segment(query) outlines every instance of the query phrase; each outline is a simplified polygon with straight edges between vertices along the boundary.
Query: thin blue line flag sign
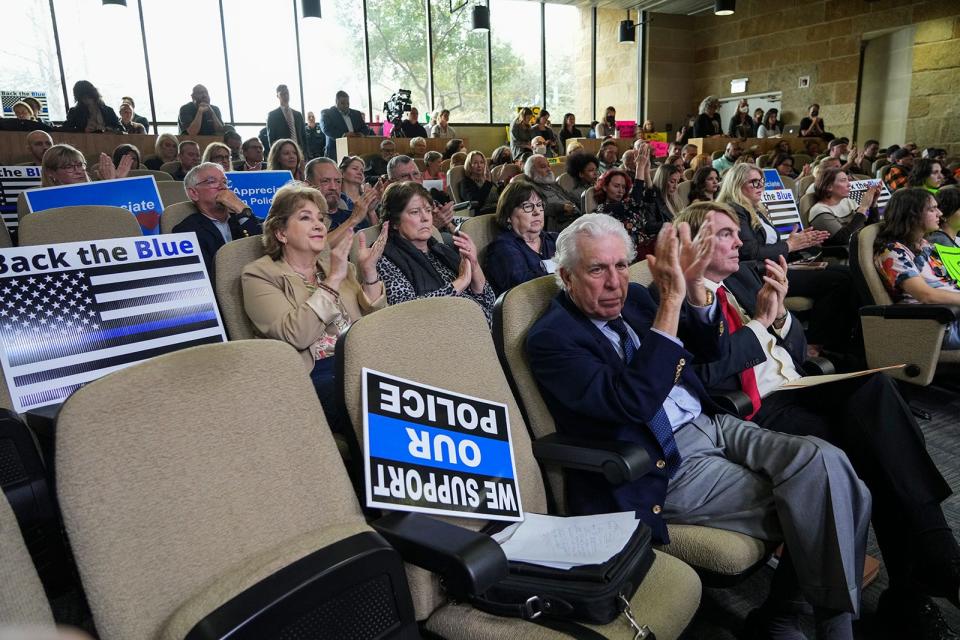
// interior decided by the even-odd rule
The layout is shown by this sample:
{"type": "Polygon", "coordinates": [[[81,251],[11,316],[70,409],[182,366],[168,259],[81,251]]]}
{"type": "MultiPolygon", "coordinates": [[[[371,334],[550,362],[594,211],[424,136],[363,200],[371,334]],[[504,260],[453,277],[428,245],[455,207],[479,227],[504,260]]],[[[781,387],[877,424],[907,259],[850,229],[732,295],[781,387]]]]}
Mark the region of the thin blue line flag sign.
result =
{"type": "Polygon", "coordinates": [[[30,212],[42,211],[53,208],[82,205],[100,205],[121,207],[128,210],[136,217],[144,235],[157,235],[159,231],[159,220],[163,208],[155,180],[153,176],[138,176],[134,177],[49,187],[26,191],[25,196],[30,212]]]}
{"type": "Polygon", "coordinates": [[[369,507],[491,520],[518,521],[523,519],[509,424],[509,413],[506,405],[445,390],[364,368],[362,373],[366,502],[369,507]]]}

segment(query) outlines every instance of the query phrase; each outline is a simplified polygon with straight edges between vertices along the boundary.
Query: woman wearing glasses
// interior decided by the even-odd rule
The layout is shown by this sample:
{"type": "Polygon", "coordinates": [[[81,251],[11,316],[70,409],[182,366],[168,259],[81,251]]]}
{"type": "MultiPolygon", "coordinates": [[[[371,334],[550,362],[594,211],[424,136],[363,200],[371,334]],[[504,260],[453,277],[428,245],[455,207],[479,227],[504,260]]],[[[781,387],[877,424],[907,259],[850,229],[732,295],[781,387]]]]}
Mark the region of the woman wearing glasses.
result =
{"type": "MultiPolygon", "coordinates": [[[[89,182],[90,178],[87,172],[87,165],[84,155],[77,149],[67,144],[58,144],[52,146],[44,153],[41,164],[41,187],[60,186],[89,182]]],[[[133,165],[134,159],[132,155],[124,155],[115,167],[110,156],[101,152],[97,168],[97,173],[101,180],[106,180],[125,177],[133,165]]]]}
{"type": "Polygon", "coordinates": [[[495,292],[499,294],[526,281],[554,273],[556,264],[552,261],[556,250],[557,233],[544,231],[544,195],[536,185],[528,181],[512,181],[506,186],[499,199],[496,214],[496,221],[502,232],[488,245],[485,263],[486,274],[495,292]]]}

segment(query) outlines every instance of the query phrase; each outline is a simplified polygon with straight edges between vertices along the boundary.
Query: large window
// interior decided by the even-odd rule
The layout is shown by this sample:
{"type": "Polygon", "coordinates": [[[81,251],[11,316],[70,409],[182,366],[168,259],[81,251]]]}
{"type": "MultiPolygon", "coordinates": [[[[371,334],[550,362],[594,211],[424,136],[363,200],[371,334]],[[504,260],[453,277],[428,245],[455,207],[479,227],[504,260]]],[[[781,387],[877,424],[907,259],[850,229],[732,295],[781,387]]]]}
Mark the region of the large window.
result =
{"type": "MultiPolygon", "coordinates": [[[[3,36],[0,40],[0,55],[3,61],[0,65],[0,92],[40,92],[46,94],[50,118],[54,120],[63,120],[66,114],[58,65],[49,4],[47,0],[19,0],[4,12],[3,36]]],[[[5,95],[4,106],[9,101],[5,95]]]]}
{"type": "Polygon", "coordinates": [[[491,25],[493,116],[494,122],[508,122],[515,119],[518,106],[543,106],[541,79],[541,37],[540,4],[522,0],[490,0],[491,25]]]}
{"type": "Polygon", "coordinates": [[[431,9],[434,86],[434,105],[436,110],[449,109],[451,121],[464,122],[488,122],[486,32],[473,32],[470,4],[451,14],[449,0],[430,0],[431,9]]]}
{"type": "MultiPolygon", "coordinates": [[[[552,121],[556,124],[562,124],[563,113],[575,113],[579,122],[590,122],[590,115],[588,111],[582,113],[578,112],[576,99],[579,75],[575,66],[578,59],[577,52],[582,40],[586,40],[586,59],[589,60],[589,38],[583,36],[589,32],[581,26],[581,8],[574,6],[551,4],[544,4],[545,14],[546,88],[547,92],[545,102],[552,115],[552,121]]],[[[589,74],[589,62],[586,66],[589,74]]]]}
{"type": "Polygon", "coordinates": [[[413,105],[425,116],[429,111],[429,88],[427,68],[426,19],[424,3],[407,0],[367,0],[370,62],[373,108],[375,114],[383,117],[382,106],[394,92],[402,88],[411,90],[413,105]]]}
{"type": "MultiPolygon", "coordinates": [[[[212,104],[218,106],[225,122],[231,121],[220,25],[218,0],[142,0],[153,88],[158,121],[177,121],[180,106],[190,101],[193,87],[201,83],[208,89],[212,104]]],[[[251,45],[259,50],[264,57],[269,54],[262,42],[263,34],[254,26],[250,26],[251,45]]],[[[266,68],[269,64],[262,60],[258,68],[266,68]]]]}

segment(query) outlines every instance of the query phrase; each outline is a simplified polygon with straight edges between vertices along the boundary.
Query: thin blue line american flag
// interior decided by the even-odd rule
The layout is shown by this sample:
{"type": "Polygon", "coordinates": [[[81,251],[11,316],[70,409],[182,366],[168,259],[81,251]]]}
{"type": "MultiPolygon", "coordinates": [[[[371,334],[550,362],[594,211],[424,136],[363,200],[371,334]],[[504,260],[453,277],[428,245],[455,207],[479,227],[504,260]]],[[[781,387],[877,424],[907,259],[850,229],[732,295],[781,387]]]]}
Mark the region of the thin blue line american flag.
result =
{"type": "Polygon", "coordinates": [[[850,190],[849,197],[856,202],[858,206],[861,204],[863,196],[871,185],[878,182],[881,184],[881,191],[878,197],[877,206],[882,215],[892,195],[887,187],[882,181],[874,180],[859,180],[850,183],[850,190]]]}
{"type": "Polygon", "coordinates": [[[31,188],[39,187],[41,182],[40,176],[16,176],[15,173],[23,173],[28,167],[16,166],[0,166],[0,215],[11,234],[15,237],[18,227],[17,203],[19,194],[31,188]]]}
{"type": "Polygon", "coordinates": [[[226,341],[202,262],[198,256],[182,257],[0,278],[0,326],[5,357],[5,371],[16,409],[22,412],[32,408],[61,402],[77,388],[108,373],[158,355],[195,345],[226,341]]]}
{"type": "Polygon", "coordinates": [[[798,208],[792,192],[788,189],[766,190],[762,196],[767,209],[767,214],[782,239],[788,237],[795,224],[800,224],[800,217],[798,208]]]}

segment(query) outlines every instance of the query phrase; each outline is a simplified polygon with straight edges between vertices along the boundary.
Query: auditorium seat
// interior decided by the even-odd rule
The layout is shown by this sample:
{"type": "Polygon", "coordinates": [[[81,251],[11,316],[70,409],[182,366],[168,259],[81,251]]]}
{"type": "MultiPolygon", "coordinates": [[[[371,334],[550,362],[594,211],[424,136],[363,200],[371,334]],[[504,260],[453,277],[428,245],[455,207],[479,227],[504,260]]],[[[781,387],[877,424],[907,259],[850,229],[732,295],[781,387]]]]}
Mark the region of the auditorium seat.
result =
{"type": "Polygon", "coordinates": [[[459,230],[467,234],[473,241],[477,249],[478,261],[483,269],[486,265],[487,246],[500,234],[501,230],[500,226],[496,223],[496,214],[486,214],[466,219],[459,227],[459,230]]]}
{"type": "Polygon", "coordinates": [[[0,249],[5,248],[9,248],[13,246],[11,237],[8,229],[5,223],[0,219],[0,249]]]}
{"type": "Polygon", "coordinates": [[[892,165],[892,161],[887,157],[881,157],[874,161],[871,167],[871,173],[876,177],[881,177],[878,175],[880,171],[884,166],[892,165]]]}
{"type": "Polygon", "coordinates": [[[692,180],[684,180],[677,185],[677,192],[678,196],[685,207],[690,201],[690,193],[692,186],[692,180]]]}
{"type": "Polygon", "coordinates": [[[572,193],[575,186],[575,182],[574,178],[567,173],[565,171],[556,177],[556,182],[565,192],[572,193]]]}
{"type": "Polygon", "coordinates": [[[688,168],[683,171],[683,179],[687,181],[692,180],[693,177],[695,172],[693,168],[688,168]]]}
{"type": "Polygon", "coordinates": [[[414,637],[416,630],[409,590],[398,553],[366,524],[312,386],[298,354],[288,345],[274,340],[252,340],[200,346],[161,356],[103,377],[75,392],[61,408],[57,422],[57,489],[67,531],[101,640],[143,638],[192,639],[225,638],[373,637],[392,628],[400,638],[414,637]]]}
{"type": "Polygon", "coordinates": [[[130,170],[128,174],[129,177],[144,176],[152,175],[157,182],[166,181],[173,181],[174,179],[172,175],[164,171],[145,169],[138,169],[136,170],[130,170]]]}
{"type": "Polygon", "coordinates": [[[797,192],[798,196],[802,198],[806,191],[809,187],[815,181],[815,177],[811,174],[811,175],[801,177],[797,179],[796,184],[797,192]]]}
{"type": "Polygon", "coordinates": [[[876,178],[885,181],[887,175],[894,165],[892,163],[888,163],[880,166],[876,173],[876,178]]]}
{"type": "Polygon", "coordinates": [[[873,247],[879,225],[868,225],[852,235],[850,247],[850,269],[861,300],[860,317],[868,367],[873,368],[905,363],[907,367],[887,371],[892,377],[921,386],[930,385],[936,374],[949,371],[955,373],[960,372],[960,350],[941,350],[946,325],[960,319],[960,306],[932,304],[894,304],[874,264],[873,247]]]}
{"type": "Polygon", "coordinates": [[[25,544],[16,518],[4,495],[0,495],[0,574],[3,578],[0,582],[0,636],[4,636],[2,625],[34,625],[45,630],[53,630],[54,620],[47,598],[30,555],[25,544]]]}
{"type": "Polygon", "coordinates": [[[803,153],[797,153],[793,155],[795,169],[798,171],[802,170],[803,166],[812,162],[812,158],[809,154],[803,153]]]}
{"type": "Polygon", "coordinates": [[[24,246],[73,242],[142,236],[142,231],[136,217],[126,209],[119,207],[96,205],[81,205],[56,208],[30,213],[21,220],[18,233],[19,245],[24,246]]]}
{"type": "Polygon", "coordinates": [[[171,205],[181,202],[190,201],[186,193],[183,182],[179,181],[161,181],[157,183],[158,191],[162,202],[165,209],[171,205]]]}
{"type": "Polygon", "coordinates": [[[460,184],[464,178],[464,170],[463,166],[451,167],[447,172],[447,179],[448,191],[454,202],[459,203],[462,201],[459,190],[460,184]]]}
{"type": "Polygon", "coordinates": [[[782,176],[781,174],[780,178],[784,188],[789,190],[793,192],[795,201],[800,197],[796,194],[796,181],[788,176],[782,176]]]}
{"type": "MultiPolygon", "coordinates": [[[[523,508],[526,512],[547,513],[548,504],[539,465],[534,457],[528,430],[497,357],[485,317],[475,302],[460,298],[444,297],[420,299],[392,306],[360,319],[341,337],[338,345],[340,394],[359,441],[363,435],[361,372],[363,367],[423,384],[506,405],[509,417],[511,439],[523,508]],[[454,329],[456,340],[435,339],[449,335],[454,329]],[[411,327],[421,339],[411,339],[411,327]]],[[[448,639],[499,640],[506,638],[557,638],[563,635],[515,618],[498,617],[446,600],[436,577],[412,566],[408,571],[419,621],[424,620],[425,631],[448,639]]],[[[648,625],[660,640],[677,638],[694,614],[700,601],[701,587],[695,572],[681,561],[658,552],[651,569],[630,603],[640,623],[648,625]]],[[[616,620],[609,625],[591,627],[607,638],[634,638],[624,620],[616,620]]],[[[483,520],[440,518],[476,531],[485,524],[483,520]]]]}
{"type": "Polygon", "coordinates": [[[178,173],[182,166],[179,160],[173,160],[175,161],[168,162],[161,165],[159,170],[173,176],[178,173]]]}
{"type": "Polygon", "coordinates": [[[800,196],[798,204],[798,209],[801,223],[803,228],[807,228],[809,225],[809,212],[816,203],[816,195],[813,193],[808,193],[800,196]]]}
{"type": "MultiPolygon", "coordinates": [[[[554,276],[545,276],[519,285],[501,296],[496,305],[494,315],[493,334],[499,357],[521,406],[535,442],[556,433],[555,422],[541,395],[527,361],[525,343],[528,332],[539,317],[544,313],[559,290],[554,276]]],[[[679,558],[695,568],[705,583],[712,586],[724,586],[736,583],[764,564],[770,550],[766,542],[740,533],[691,525],[668,525],[671,544],[661,547],[664,551],[679,558]]],[[[565,511],[565,494],[562,471],[557,465],[546,466],[546,473],[559,508],[565,511]]],[[[652,279],[645,260],[631,267],[631,281],[649,284],[652,279]]]]}
{"type": "MultiPolygon", "coordinates": [[[[160,218],[160,233],[163,234],[173,233],[173,230],[178,224],[191,215],[199,211],[194,203],[190,200],[166,205],[164,208],[160,218]]],[[[180,186],[183,183],[172,183],[180,186]]]]}
{"type": "Polygon", "coordinates": [[[447,158],[448,159],[443,159],[441,162],[441,171],[445,172],[449,170],[451,166],[451,159],[447,158]]]}
{"type": "Polygon", "coordinates": [[[265,255],[261,236],[257,235],[235,240],[223,245],[215,254],[216,280],[213,285],[221,316],[230,340],[241,340],[255,338],[254,328],[244,310],[241,280],[242,272],[246,265],[265,255]]]}
{"type": "Polygon", "coordinates": [[[582,192],[581,199],[581,210],[584,214],[596,212],[598,206],[595,200],[594,187],[588,187],[582,192]]]}

